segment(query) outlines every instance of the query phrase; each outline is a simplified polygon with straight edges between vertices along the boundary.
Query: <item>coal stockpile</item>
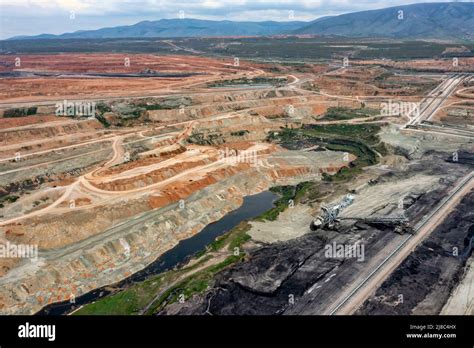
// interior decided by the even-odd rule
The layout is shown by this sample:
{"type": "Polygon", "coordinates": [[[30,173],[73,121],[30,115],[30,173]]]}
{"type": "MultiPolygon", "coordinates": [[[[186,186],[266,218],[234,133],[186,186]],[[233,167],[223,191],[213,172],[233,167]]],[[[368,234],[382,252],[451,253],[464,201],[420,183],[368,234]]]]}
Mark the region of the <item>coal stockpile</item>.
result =
{"type": "Polygon", "coordinates": [[[241,263],[219,274],[216,278],[216,282],[212,290],[207,293],[202,301],[198,301],[191,307],[182,308],[179,314],[203,314],[207,312],[217,315],[252,315],[259,314],[263,315],[278,314],[285,310],[291,302],[291,298],[301,296],[308,287],[339,264],[342,260],[326,260],[322,257],[327,240],[316,233],[311,233],[292,241],[280,243],[264,247],[251,254],[250,260],[241,263]],[[320,267],[305,271],[305,265],[319,259],[320,267]]]}
{"type": "Polygon", "coordinates": [[[474,167],[474,154],[467,151],[460,151],[457,153],[453,153],[447,160],[447,161],[453,163],[457,163],[455,162],[462,164],[472,166],[474,167]]]}
{"type": "Polygon", "coordinates": [[[289,241],[267,245],[249,253],[248,259],[218,274],[212,288],[202,295],[190,299],[176,311],[168,307],[156,314],[161,315],[172,314],[187,315],[270,315],[321,314],[330,302],[330,297],[338,292],[340,284],[334,280],[327,282],[337,272],[342,278],[348,281],[357,276],[353,265],[358,263],[356,259],[340,258],[329,258],[324,254],[328,243],[346,244],[356,236],[366,247],[367,252],[366,257],[370,257],[393,237],[394,233],[374,229],[367,226],[360,230],[353,226],[336,230],[320,230],[289,241]],[[374,233],[379,234],[380,238],[370,238],[374,233]]]}

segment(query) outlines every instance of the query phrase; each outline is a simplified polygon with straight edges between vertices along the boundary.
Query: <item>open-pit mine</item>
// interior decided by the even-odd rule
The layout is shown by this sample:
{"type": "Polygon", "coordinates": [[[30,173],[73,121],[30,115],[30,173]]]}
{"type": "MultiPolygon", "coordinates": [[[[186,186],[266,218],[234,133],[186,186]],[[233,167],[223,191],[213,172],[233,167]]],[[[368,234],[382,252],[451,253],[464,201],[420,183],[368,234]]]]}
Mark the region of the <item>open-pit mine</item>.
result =
{"type": "Polygon", "coordinates": [[[421,59],[342,58],[336,55],[322,59],[274,60],[211,53],[216,43],[190,41],[167,40],[168,53],[4,53],[0,58],[0,314],[188,314],[211,315],[258,314],[474,314],[472,286],[474,229],[473,199],[474,137],[474,62],[472,57],[460,57],[453,67],[451,58],[421,59]]]}

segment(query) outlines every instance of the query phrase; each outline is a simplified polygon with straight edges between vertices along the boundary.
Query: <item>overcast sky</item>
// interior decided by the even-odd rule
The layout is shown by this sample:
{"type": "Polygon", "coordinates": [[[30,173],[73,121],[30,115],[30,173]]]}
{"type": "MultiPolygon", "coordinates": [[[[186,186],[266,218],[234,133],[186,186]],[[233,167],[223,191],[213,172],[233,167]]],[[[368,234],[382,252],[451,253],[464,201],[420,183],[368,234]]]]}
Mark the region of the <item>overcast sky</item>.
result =
{"type": "Polygon", "coordinates": [[[60,33],[114,26],[132,24],[144,20],[156,20],[164,18],[177,18],[180,11],[184,11],[185,18],[193,18],[219,20],[234,20],[257,21],[267,20],[284,21],[289,20],[289,13],[293,10],[295,20],[310,21],[319,17],[371,9],[375,9],[418,2],[444,2],[435,0],[426,1],[408,0],[0,0],[0,40],[18,35],[34,35],[44,33],[60,34],[60,33]]]}

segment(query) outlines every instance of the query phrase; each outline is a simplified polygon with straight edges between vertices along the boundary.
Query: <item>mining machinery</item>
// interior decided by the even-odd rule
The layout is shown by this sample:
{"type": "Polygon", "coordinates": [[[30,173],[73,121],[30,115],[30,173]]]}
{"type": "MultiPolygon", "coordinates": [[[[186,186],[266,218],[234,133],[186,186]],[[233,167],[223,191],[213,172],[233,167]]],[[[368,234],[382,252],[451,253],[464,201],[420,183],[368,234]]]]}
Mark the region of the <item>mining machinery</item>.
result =
{"type": "Polygon", "coordinates": [[[341,212],[344,209],[352,204],[354,200],[354,196],[349,194],[345,196],[343,200],[339,203],[325,206],[322,206],[322,214],[317,217],[316,219],[312,221],[309,228],[313,231],[326,227],[330,227],[334,225],[338,216],[341,212]]]}
{"type": "Polygon", "coordinates": [[[328,227],[332,229],[337,221],[342,220],[353,220],[363,222],[372,225],[381,225],[391,227],[393,227],[395,232],[400,234],[411,233],[412,229],[409,224],[409,220],[404,215],[390,216],[379,216],[357,217],[346,217],[338,218],[340,213],[354,202],[354,196],[348,193],[341,202],[334,204],[323,206],[321,207],[322,213],[311,222],[310,227],[312,231],[328,227]]]}
{"type": "Polygon", "coordinates": [[[353,220],[362,222],[366,223],[370,225],[380,225],[389,227],[393,227],[395,232],[400,234],[409,233],[413,233],[413,230],[410,225],[408,218],[403,215],[397,216],[380,216],[358,217],[344,217],[340,220],[353,220]]]}

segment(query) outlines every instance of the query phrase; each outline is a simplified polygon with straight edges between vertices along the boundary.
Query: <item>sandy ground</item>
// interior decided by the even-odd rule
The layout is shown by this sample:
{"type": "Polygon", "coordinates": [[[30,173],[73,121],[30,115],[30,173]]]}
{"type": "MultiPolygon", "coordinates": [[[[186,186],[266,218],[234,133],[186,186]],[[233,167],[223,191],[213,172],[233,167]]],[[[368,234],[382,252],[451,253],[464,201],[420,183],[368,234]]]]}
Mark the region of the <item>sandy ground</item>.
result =
{"type": "Polygon", "coordinates": [[[260,222],[256,221],[251,223],[251,228],[247,233],[251,236],[254,241],[266,243],[271,243],[290,240],[301,236],[309,232],[310,232],[309,226],[314,214],[313,209],[306,205],[297,205],[292,208],[287,209],[279,215],[276,221],[272,221],[260,222]]]}
{"type": "Polygon", "coordinates": [[[444,152],[449,151],[458,151],[463,145],[468,144],[471,140],[467,138],[455,137],[447,135],[431,133],[407,131],[397,129],[394,125],[383,128],[380,134],[382,141],[388,144],[405,150],[408,155],[412,158],[419,158],[426,152],[431,150],[444,152]]]}
{"type": "Polygon", "coordinates": [[[441,315],[474,315],[474,257],[471,257],[467,262],[465,270],[465,274],[460,284],[456,287],[448,301],[443,308],[441,315]]]}

